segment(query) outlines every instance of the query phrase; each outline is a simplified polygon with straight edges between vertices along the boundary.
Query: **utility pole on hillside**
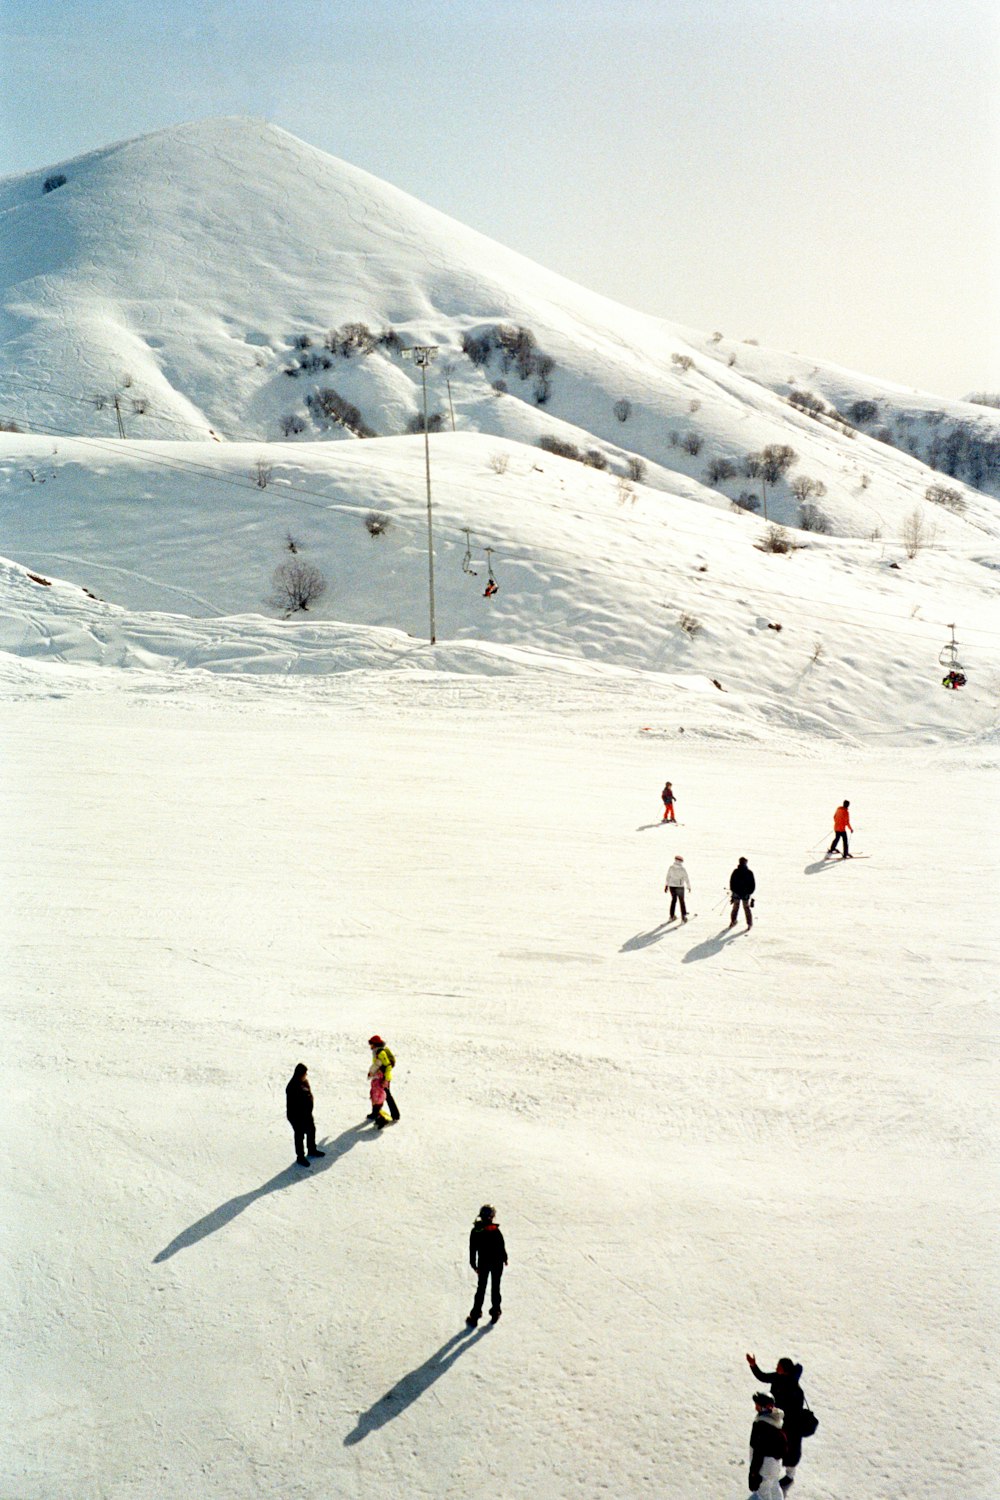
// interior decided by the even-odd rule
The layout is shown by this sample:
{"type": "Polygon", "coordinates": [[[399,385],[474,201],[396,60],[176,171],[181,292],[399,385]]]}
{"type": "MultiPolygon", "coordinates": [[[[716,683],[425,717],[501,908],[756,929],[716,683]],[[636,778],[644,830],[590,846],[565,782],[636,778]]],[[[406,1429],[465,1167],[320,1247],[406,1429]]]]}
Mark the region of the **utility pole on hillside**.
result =
{"type": "Polygon", "coordinates": [[[426,484],[429,582],[429,601],[430,645],[436,644],[434,581],[434,563],[431,484],[426,374],[428,366],[438,353],[438,346],[409,346],[400,351],[402,359],[412,359],[420,369],[422,378],[426,484]]]}

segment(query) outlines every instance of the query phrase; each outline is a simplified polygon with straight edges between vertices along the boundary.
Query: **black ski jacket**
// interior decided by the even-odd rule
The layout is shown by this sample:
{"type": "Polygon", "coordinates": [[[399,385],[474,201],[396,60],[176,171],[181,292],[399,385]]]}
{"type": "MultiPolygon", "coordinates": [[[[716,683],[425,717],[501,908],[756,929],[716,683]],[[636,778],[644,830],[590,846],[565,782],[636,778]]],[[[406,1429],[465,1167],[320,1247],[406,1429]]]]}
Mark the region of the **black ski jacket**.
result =
{"type": "Polygon", "coordinates": [[[779,1372],[764,1372],[755,1363],[750,1366],[755,1377],[770,1388],[775,1404],[783,1413],[784,1427],[789,1433],[798,1432],[805,1397],[800,1382],[803,1367],[800,1363],[794,1365],[791,1373],[779,1372]]]}
{"type": "Polygon", "coordinates": [[[762,1461],[769,1456],[784,1462],[786,1450],[784,1435],[776,1417],[772,1420],[764,1414],[760,1414],[754,1422],[751,1430],[750,1443],[751,1456],[749,1477],[751,1489],[755,1490],[760,1483],[762,1461]]]}
{"type": "Polygon", "coordinates": [[[755,877],[748,866],[737,866],[732,873],[730,879],[730,892],[734,899],[747,899],[755,890],[755,877]]]}
{"type": "Polygon", "coordinates": [[[503,1235],[496,1223],[487,1223],[477,1220],[474,1224],[470,1233],[469,1250],[470,1264],[474,1270],[489,1269],[507,1264],[507,1257],[503,1235]]]}
{"type": "Polygon", "coordinates": [[[286,1116],[291,1125],[308,1125],[313,1121],[314,1099],[308,1080],[292,1078],[286,1086],[286,1116]]]}

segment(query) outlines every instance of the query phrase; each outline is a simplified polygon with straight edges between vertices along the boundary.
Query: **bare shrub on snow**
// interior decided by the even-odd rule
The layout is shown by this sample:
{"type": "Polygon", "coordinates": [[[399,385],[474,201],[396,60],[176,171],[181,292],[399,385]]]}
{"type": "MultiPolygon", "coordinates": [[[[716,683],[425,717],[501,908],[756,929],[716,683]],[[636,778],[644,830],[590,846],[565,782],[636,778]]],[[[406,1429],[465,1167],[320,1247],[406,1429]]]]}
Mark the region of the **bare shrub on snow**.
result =
{"type": "Polygon", "coordinates": [[[967,508],[966,501],[958,490],[952,487],[939,484],[928,486],[925,492],[925,500],[940,505],[956,514],[962,514],[967,508]]]}
{"type": "Polygon", "coordinates": [[[901,529],[901,539],[907,558],[913,560],[924,547],[934,542],[935,528],[927,522],[922,510],[917,506],[905,517],[901,529]]]}
{"type": "MultiPolygon", "coordinates": [[[[424,418],[422,413],[415,413],[407,422],[406,432],[410,434],[424,433],[424,418]]],[[[428,415],[427,424],[428,432],[439,432],[443,430],[444,424],[443,412],[437,411],[428,415]]]]}
{"type": "Polygon", "coordinates": [[[538,446],[544,450],[558,456],[581,461],[582,457],[580,449],[573,443],[553,435],[545,434],[538,439],[538,446]]]}
{"type": "Polygon", "coordinates": [[[786,554],[794,551],[794,544],[784,527],[776,524],[770,524],[759,545],[759,550],[774,554],[786,554]]]}
{"type": "Polygon", "coordinates": [[[282,611],[286,618],[299,611],[306,612],[310,605],[322,597],[327,590],[328,585],[320,570],[314,565],[298,559],[280,564],[272,574],[272,593],[267,601],[270,606],[282,611]]]}
{"type": "Polygon", "coordinates": [[[832,533],[832,526],[828,517],[824,511],[810,499],[801,505],[800,524],[802,530],[808,532],[827,535],[832,533]]]}
{"type": "Polygon", "coordinates": [[[706,483],[714,487],[721,483],[736,477],[738,471],[735,465],[725,458],[716,458],[709,463],[705,472],[706,483]]]}

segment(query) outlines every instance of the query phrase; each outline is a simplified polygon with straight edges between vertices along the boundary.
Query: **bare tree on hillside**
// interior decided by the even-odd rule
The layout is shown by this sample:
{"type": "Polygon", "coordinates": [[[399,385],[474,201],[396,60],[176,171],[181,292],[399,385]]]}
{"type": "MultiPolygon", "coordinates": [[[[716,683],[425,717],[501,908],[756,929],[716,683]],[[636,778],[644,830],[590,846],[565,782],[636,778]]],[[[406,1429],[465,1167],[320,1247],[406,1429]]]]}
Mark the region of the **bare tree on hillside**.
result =
{"type": "Polygon", "coordinates": [[[796,452],[788,445],[771,444],[757,453],[749,454],[744,462],[743,470],[747,477],[758,478],[761,484],[763,511],[763,518],[767,520],[767,486],[776,484],[797,460],[796,452]]]}
{"type": "Polygon", "coordinates": [[[907,558],[912,560],[922,549],[933,541],[935,533],[934,528],[928,524],[921,509],[917,505],[904,519],[901,530],[901,539],[907,558]]]}
{"type": "Polygon", "coordinates": [[[804,505],[812,499],[822,498],[826,493],[826,486],[823,481],[814,479],[804,475],[797,475],[790,483],[790,489],[800,505],[804,505]]]}
{"type": "Polygon", "coordinates": [[[294,561],[284,562],[276,568],[272,576],[272,594],[267,601],[272,607],[282,610],[286,618],[299,611],[307,611],[309,606],[324,595],[328,587],[327,582],[317,567],[298,558],[294,561]]]}

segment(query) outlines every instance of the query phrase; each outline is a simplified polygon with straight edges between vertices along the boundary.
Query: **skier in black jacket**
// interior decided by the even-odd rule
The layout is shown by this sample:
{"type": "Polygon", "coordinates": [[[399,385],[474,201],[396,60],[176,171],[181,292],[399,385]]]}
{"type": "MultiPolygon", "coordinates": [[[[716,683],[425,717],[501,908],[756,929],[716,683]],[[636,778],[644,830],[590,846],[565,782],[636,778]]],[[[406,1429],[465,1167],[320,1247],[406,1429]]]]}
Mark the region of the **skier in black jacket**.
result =
{"type": "Polygon", "coordinates": [[[748,931],[753,924],[750,902],[750,898],[755,890],[755,877],[749,867],[745,857],[740,857],[738,865],[731,875],[729,884],[732,901],[730,928],[736,925],[739,908],[742,903],[748,931]]]}
{"type": "Polygon", "coordinates": [[[470,1265],[478,1275],[477,1289],[472,1309],[466,1321],[468,1326],[475,1328],[482,1314],[487,1282],[491,1280],[491,1322],[496,1323],[501,1315],[501,1302],[500,1287],[502,1274],[508,1260],[502,1233],[495,1221],[495,1209],[490,1205],[483,1205],[470,1233],[469,1249],[470,1265]]]}
{"type": "Polygon", "coordinates": [[[314,1101],[305,1063],[298,1063],[295,1068],[293,1075],[286,1087],[286,1116],[293,1129],[294,1134],[297,1164],[302,1167],[310,1167],[310,1162],[305,1154],[307,1146],[309,1157],[320,1158],[325,1157],[325,1152],[317,1148],[313,1113],[314,1101]]]}
{"type": "Polygon", "coordinates": [[[785,1453],[785,1440],[782,1428],[782,1413],[776,1407],[773,1399],[767,1392],[756,1392],[753,1398],[756,1412],[750,1435],[750,1454],[749,1483],[752,1500],[782,1500],[784,1488],[779,1476],[785,1453]]]}
{"type": "Polygon", "coordinates": [[[745,1358],[756,1379],[770,1386],[775,1405],[782,1411],[786,1450],[785,1461],[785,1475],[781,1482],[782,1489],[787,1490],[794,1481],[794,1471],[801,1458],[802,1437],[801,1422],[805,1398],[800,1382],[803,1366],[786,1357],[779,1358],[775,1371],[768,1373],[759,1368],[752,1353],[748,1353],[745,1358]]]}

